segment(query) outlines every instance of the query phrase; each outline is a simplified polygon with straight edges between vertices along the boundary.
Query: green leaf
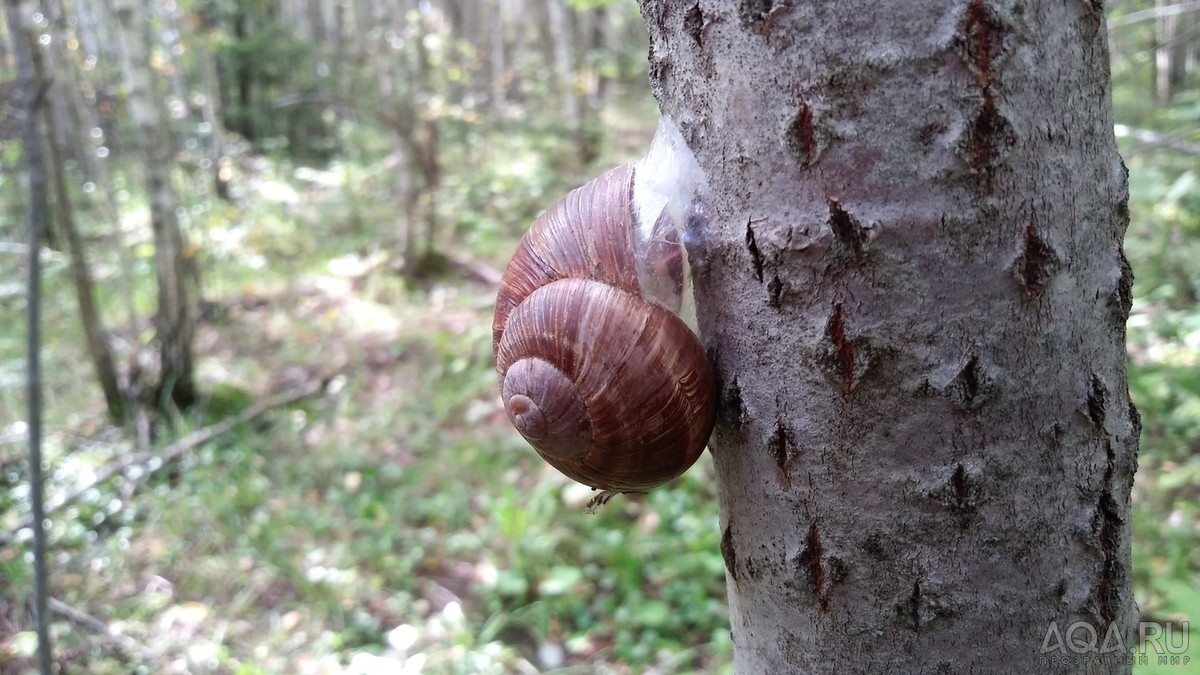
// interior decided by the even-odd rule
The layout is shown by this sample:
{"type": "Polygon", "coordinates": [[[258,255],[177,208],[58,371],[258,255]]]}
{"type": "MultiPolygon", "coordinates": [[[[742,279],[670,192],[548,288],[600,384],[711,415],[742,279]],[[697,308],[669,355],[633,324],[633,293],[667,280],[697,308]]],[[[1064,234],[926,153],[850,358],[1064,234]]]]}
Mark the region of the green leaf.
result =
{"type": "Polygon", "coordinates": [[[577,567],[563,566],[557,566],[550,569],[547,577],[540,582],[538,589],[540,594],[549,596],[562,595],[571,591],[583,578],[583,571],[577,567]]]}

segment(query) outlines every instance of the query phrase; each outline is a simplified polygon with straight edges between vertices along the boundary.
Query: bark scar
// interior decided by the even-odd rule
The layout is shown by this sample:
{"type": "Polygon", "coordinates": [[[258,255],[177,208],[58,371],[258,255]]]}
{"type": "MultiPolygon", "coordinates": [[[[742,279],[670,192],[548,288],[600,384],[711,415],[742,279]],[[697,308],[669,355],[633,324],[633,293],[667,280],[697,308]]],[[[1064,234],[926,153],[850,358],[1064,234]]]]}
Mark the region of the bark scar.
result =
{"type": "Polygon", "coordinates": [[[914,629],[919,631],[921,627],[920,612],[920,606],[922,597],[922,593],[919,579],[914,581],[912,592],[909,599],[909,608],[910,618],[912,621],[914,629]]]}
{"type": "Polygon", "coordinates": [[[982,100],[980,108],[968,127],[966,154],[972,169],[977,173],[989,177],[994,169],[1002,163],[1016,142],[1016,134],[1011,124],[998,108],[995,89],[997,82],[995,75],[996,62],[1005,51],[1005,40],[1012,31],[985,0],[972,0],[968,6],[962,34],[968,64],[976,76],[982,100]]]}
{"type": "Polygon", "coordinates": [[[697,2],[684,14],[684,28],[699,47],[702,42],[702,36],[705,23],[705,18],[697,2]]]}
{"type": "Polygon", "coordinates": [[[746,235],[745,239],[747,249],[751,256],[756,279],[760,284],[763,280],[763,259],[756,242],[756,238],[752,226],[752,220],[748,220],[746,230],[746,235]]]}
{"type": "Polygon", "coordinates": [[[961,410],[968,412],[976,411],[987,402],[994,390],[994,384],[981,364],[978,354],[972,351],[969,356],[967,361],[944,391],[953,404],[961,410]]]}
{"type": "Polygon", "coordinates": [[[826,592],[826,574],[822,563],[823,547],[816,521],[812,521],[806,539],[805,547],[796,561],[800,572],[806,576],[810,587],[818,601],[822,610],[828,611],[828,600],[826,592]]]}
{"type": "Polygon", "coordinates": [[[1022,250],[1018,263],[1019,279],[1029,299],[1035,299],[1042,293],[1059,266],[1060,260],[1053,247],[1044,240],[1039,232],[1039,227],[1036,209],[1031,207],[1030,217],[1023,231],[1022,250]]]}
{"type": "Polygon", "coordinates": [[[1123,250],[1118,247],[1118,257],[1119,275],[1116,285],[1108,297],[1108,302],[1113,311],[1115,322],[1123,329],[1128,319],[1132,304],[1132,289],[1134,278],[1132,268],[1123,250]]]}
{"type": "Polygon", "coordinates": [[[725,417],[735,429],[740,429],[745,421],[745,409],[741,391],[736,374],[731,379],[729,386],[724,391],[722,410],[725,417]]]}
{"type": "Polygon", "coordinates": [[[864,261],[866,239],[866,232],[859,221],[851,216],[836,199],[829,198],[827,202],[830,213],[829,223],[837,240],[848,249],[856,264],[861,268],[864,261]]]}
{"type": "Polygon", "coordinates": [[[813,123],[813,114],[811,106],[805,100],[800,100],[796,115],[786,131],[785,138],[785,143],[788,149],[797,157],[802,167],[809,167],[815,159],[816,149],[816,142],[813,123]]]}
{"type": "Polygon", "coordinates": [[[959,508],[963,508],[966,504],[969,490],[969,486],[966,477],[966,473],[963,465],[959,462],[951,479],[951,483],[954,493],[956,504],[959,508]]]}
{"type": "Polygon", "coordinates": [[[1108,392],[1103,382],[1095,372],[1091,374],[1090,387],[1087,399],[1087,415],[1097,429],[1103,431],[1106,417],[1106,411],[1108,399],[1108,392]]]}
{"type": "Polygon", "coordinates": [[[847,396],[855,385],[855,344],[847,337],[842,303],[834,303],[834,310],[827,326],[827,334],[832,341],[834,349],[834,357],[840,369],[842,385],[842,393],[847,396]]]}
{"type": "Polygon", "coordinates": [[[778,480],[783,490],[790,490],[792,484],[791,475],[791,461],[793,453],[794,439],[793,433],[785,424],[782,417],[776,419],[776,427],[768,443],[768,451],[774,460],[778,469],[778,480]]]}
{"type": "Polygon", "coordinates": [[[1093,523],[1093,531],[1097,546],[1101,555],[1101,569],[1097,585],[1100,619],[1108,626],[1120,615],[1122,589],[1127,586],[1125,578],[1126,573],[1121,564],[1121,533],[1124,520],[1117,502],[1113,495],[1116,455],[1111,441],[1106,441],[1107,465],[1103,482],[1103,490],[1098,502],[1093,523]]]}
{"type": "Polygon", "coordinates": [[[737,554],[734,545],[732,528],[731,524],[727,524],[722,534],[720,545],[720,551],[724,560],[727,569],[731,577],[736,584],[738,580],[737,563],[737,554]]]}
{"type": "Polygon", "coordinates": [[[774,275],[772,279],[768,284],[768,305],[777,310],[781,307],[781,302],[783,290],[783,284],[778,275],[774,275]]]}

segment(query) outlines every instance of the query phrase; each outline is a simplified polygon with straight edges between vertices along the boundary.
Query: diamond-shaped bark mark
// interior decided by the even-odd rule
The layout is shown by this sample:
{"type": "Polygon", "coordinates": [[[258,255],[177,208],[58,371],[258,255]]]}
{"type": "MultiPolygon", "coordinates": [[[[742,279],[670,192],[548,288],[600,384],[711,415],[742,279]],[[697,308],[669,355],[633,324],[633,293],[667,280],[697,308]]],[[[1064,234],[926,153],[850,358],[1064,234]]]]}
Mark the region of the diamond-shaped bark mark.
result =
{"type": "Polygon", "coordinates": [[[778,469],[778,481],[783,490],[789,490],[791,486],[791,465],[794,443],[794,435],[781,418],[776,420],[776,426],[768,443],[768,452],[772,457],[778,469]]]}
{"type": "Polygon", "coordinates": [[[1123,250],[1118,249],[1119,259],[1118,263],[1120,272],[1115,286],[1109,294],[1107,300],[1110,309],[1115,320],[1123,326],[1127,320],[1132,306],[1132,288],[1134,280],[1133,270],[1123,250]]]}
{"type": "Polygon", "coordinates": [[[865,230],[859,221],[848,213],[837,200],[832,198],[827,200],[830,213],[829,224],[838,242],[848,250],[856,263],[861,266],[864,259],[867,236],[865,230]]]}
{"type": "Polygon", "coordinates": [[[742,0],[739,6],[739,16],[743,24],[747,26],[758,26],[766,22],[774,8],[774,0],[742,0]]]}
{"type": "Polygon", "coordinates": [[[651,82],[660,83],[667,79],[671,74],[673,70],[673,65],[667,56],[655,56],[655,52],[652,51],[649,66],[649,78],[651,82]]]}
{"type": "Polygon", "coordinates": [[[967,478],[966,472],[963,465],[960,462],[956,467],[955,471],[951,478],[951,486],[953,491],[956,507],[963,508],[967,506],[969,493],[969,484],[967,478]]]}
{"type": "Polygon", "coordinates": [[[1099,551],[1102,559],[1097,591],[1098,601],[1097,613],[1104,624],[1111,624],[1120,613],[1122,605],[1121,591],[1126,585],[1126,571],[1120,563],[1122,547],[1121,543],[1124,520],[1119,506],[1113,494],[1116,458],[1114,448],[1110,441],[1106,445],[1107,464],[1102,491],[1095,509],[1092,524],[1092,543],[1099,551]]]}
{"type": "Polygon", "coordinates": [[[777,274],[776,274],[768,284],[768,302],[769,306],[778,310],[781,306],[784,285],[777,274]]]}
{"type": "Polygon", "coordinates": [[[919,579],[914,582],[908,602],[908,613],[914,629],[919,631],[921,627],[921,619],[920,615],[922,596],[922,592],[919,579]]]}
{"type": "Polygon", "coordinates": [[[1108,395],[1108,390],[1097,374],[1093,373],[1091,377],[1086,406],[1088,416],[1097,429],[1103,430],[1107,413],[1108,395]]]}
{"type": "Polygon", "coordinates": [[[1101,573],[1098,583],[1099,613],[1105,624],[1111,624],[1119,614],[1123,604],[1121,600],[1121,590],[1126,584],[1123,579],[1127,574],[1120,562],[1122,520],[1115,500],[1107,490],[1100,498],[1097,510],[1098,525],[1096,535],[1097,542],[1102,555],[1101,573]]]}
{"type": "Polygon", "coordinates": [[[720,545],[720,551],[730,576],[736,584],[738,580],[737,561],[737,554],[733,540],[734,536],[732,530],[732,526],[727,524],[722,534],[720,545]]]}
{"type": "MultiPolygon", "coordinates": [[[[1128,398],[1129,402],[1128,407],[1128,413],[1132,430],[1132,435],[1135,440],[1140,436],[1142,429],[1142,421],[1140,413],[1133,402],[1132,398],[1128,398]]],[[[1125,395],[1128,397],[1128,390],[1125,395]]],[[[1135,466],[1136,464],[1136,455],[1135,457],[1135,466]]]]}
{"type": "Polygon", "coordinates": [[[966,362],[945,390],[945,394],[955,406],[964,411],[970,412],[980,409],[990,398],[994,387],[991,379],[984,370],[979,358],[976,354],[971,354],[966,362]]]}
{"type": "Polygon", "coordinates": [[[697,46],[701,46],[703,30],[705,23],[705,19],[698,2],[685,12],[684,19],[684,29],[695,42],[697,46]]]}
{"type": "Polygon", "coordinates": [[[1022,251],[1017,261],[1015,270],[1019,281],[1029,298],[1035,299],[1042,293],[1061,264],[1060,258],[1050,244],[1043,239],[1038,230],[1038,222],[1036,210],[1031,209],[1030,218],[1023,232],[1022,251]]]}
{"type": "Polygon", "coordinates": [[[763,280],[763,258],[757,245],[754,231],[752,225],[752,221],[748,221],[747,224],[745,240],[747,249],[750,254],[755,275],[756,280],[761,283],[763,280]]]}
{"type": "Polygon", "coordinates": [[[807,102],[800,100],[796,114],[785,133],[785,145],[796,158],[802,167],[810,166],[816,158],[816,142],[813,124],[813,114],[811,106],[807,102]]]}
{"type": "Polygon", "coordinates": [[[837,364],[841,379],[843,395],[848,395],[852,390],[855,384],[855,371],[856,347],[851,339],[847,335],[842,303],[835,303],[832,314],[826,328],[826,335],[831,339],[833,350],[833,358],[837,364]]]}
{"type": "Polygon", "coordinates": [[[986,97],[974,118],[970,121],[964,137],[965,141],[960,150],[975,173],[988,174],[1003,164],[1015,146],[1017,140],[1016,133],[1012,125],[1000,111],[991,97],[986,97]]]}
{"type": "Polygon", "coordinates": [[[806,539],[804,548],[797,558],[797,569],[805,577],[810,588],[817,599],[822,610],[828,610],[828,600],[826,592],[826,575],[823,565],[823,547],[815,520],[810,526],[806,539]]]}
{"type": "Polygon", "coordinates": [[[731,425],[735,429],[740,429],[745,422],[746,412],[739,384],[736,375],[731,380],[729,386],[724,389],[720,409],[720,413],[724,421],[731,425]]]}
{"type": "Polygon", "coordinates": [[[1005,51],[1005,40],[1012,30],[998,14],[993,6],[986,0],[970,0],[961,31],[961,38],[968,62],[976,74],[980,87],[986,91],[990,89],[994,83],[994,67],[997,60],[1005,51]]]}

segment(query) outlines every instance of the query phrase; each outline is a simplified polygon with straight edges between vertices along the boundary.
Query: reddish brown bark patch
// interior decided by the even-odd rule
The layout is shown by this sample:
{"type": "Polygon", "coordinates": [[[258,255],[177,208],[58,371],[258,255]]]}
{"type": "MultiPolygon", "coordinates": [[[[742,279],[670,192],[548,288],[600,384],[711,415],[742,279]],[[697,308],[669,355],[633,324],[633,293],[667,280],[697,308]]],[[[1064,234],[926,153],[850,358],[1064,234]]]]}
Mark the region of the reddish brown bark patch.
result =
{"type": "Polygon", "coordinates": [[[962,31],[962,35],[969,64],[973,66],[979,81],[981,88],[988,89],[994,84],[994,68],[999,57],[1006,51],[1005,42],[1011,30],[987,0],[972,0],[968,6],[962,31]]]}
{"type": "Polygon", "coordinates": [[[968,161],[973,171],[979,174],[989,174],[1002,165],[1016,144],[1017,138],[1013,126],[999,110],[993,98],[986,94],[982,105],[969,124],[966,135],[966,152],[968,161]]]}
{"type": "Polygon", "coordinates": [[[960,150],[975,173],[988,176],[1005,161],[1017,141],[1015,130],[998,106],[996,90],[997,80],[996,69],[1001,58],[1008,50],[1006,42],[1013,29],[997,14],[993,6],[984,0],[971,0],[959,33],[964,59],[975,76],[980,89],[981,105],[966,129],[965,143],[960,150]]]}
{"type": "Polygon", "coordinates": [[[828,602],[826,584],[826,574],[822,560],[824,552],[816,521],[810,525],[807,535],[804,548],[797,559],[797,569],[805,577],[809,587],[820,604],[820,608],[824,611],[828,611],[828,602]]]}
{"type": "Polygon", "coordinates": [[[840,376],[843,395],[849,395],[855,386],[856,378],[856,346],[847,334],[842,303],[835,303],[831,316],[827,324],[826,333],[832,344],[832,356],[840,376]]]}
{"type": "Polygon", "coordinates": [[[813,114],[811,106],[807,102],[800,100],[796,114],[785,133],[785,145],[796,158],[802,167],[808,167],[815,161],[817,149],[813,123],[813,114]]]}

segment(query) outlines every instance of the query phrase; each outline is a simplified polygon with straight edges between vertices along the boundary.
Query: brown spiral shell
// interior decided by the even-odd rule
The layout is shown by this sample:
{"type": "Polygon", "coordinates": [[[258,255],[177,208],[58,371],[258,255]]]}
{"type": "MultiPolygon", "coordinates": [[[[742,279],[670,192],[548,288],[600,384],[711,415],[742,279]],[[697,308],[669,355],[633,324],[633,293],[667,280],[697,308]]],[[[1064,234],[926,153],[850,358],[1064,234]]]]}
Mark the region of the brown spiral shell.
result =
{"type": "MultiPolygon", "coordinates": [[[[642,297],[634,251],[633,163],[615,168],[566,195],[533,223],[503,274],[493,322],[493,343],[504,405],[510,420],[546,461],[572,479],[595,488],[617,492],[644,491],[673,479],[692,465],[704,449],[715,421],[714,374],[698,338],[676,314],[642,297]]],[[[666,256],[664,265],[673,266],[682,256],[666,256]]]]}

